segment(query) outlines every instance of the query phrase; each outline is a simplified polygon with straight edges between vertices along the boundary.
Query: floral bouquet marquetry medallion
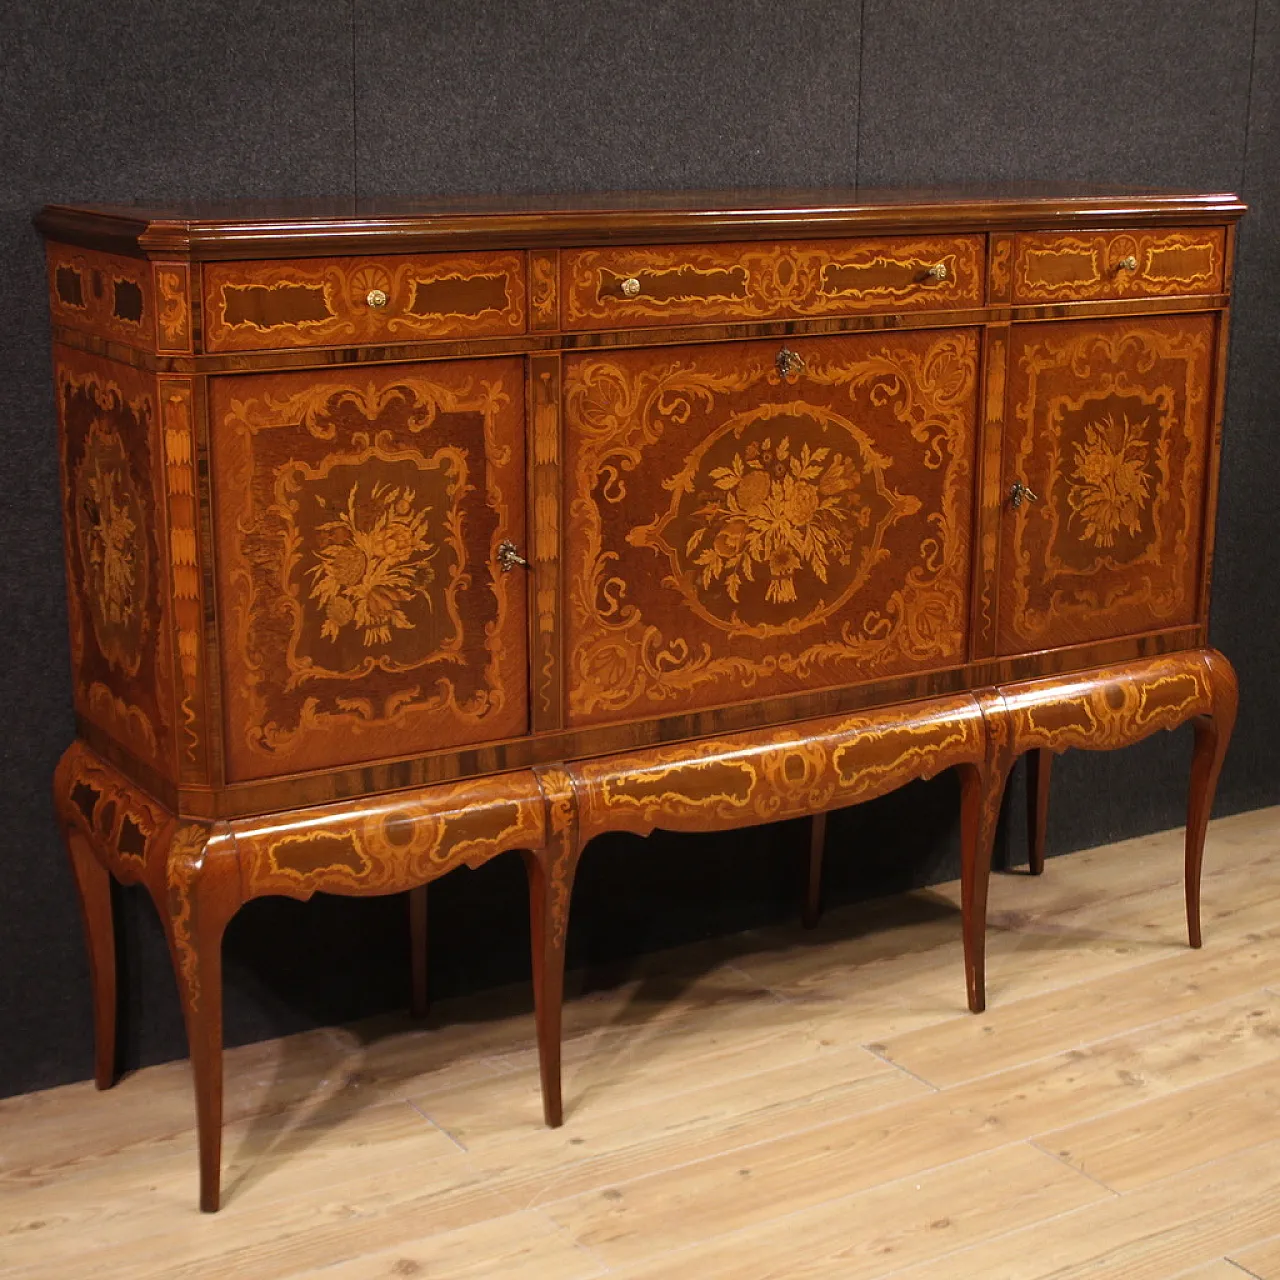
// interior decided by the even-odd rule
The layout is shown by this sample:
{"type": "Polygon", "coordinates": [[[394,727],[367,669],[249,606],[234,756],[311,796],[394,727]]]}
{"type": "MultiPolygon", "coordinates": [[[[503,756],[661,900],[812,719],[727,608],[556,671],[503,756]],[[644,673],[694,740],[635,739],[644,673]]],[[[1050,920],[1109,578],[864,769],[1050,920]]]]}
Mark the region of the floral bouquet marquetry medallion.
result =
{"type": "Polygon", "coordinates": [[[277,511],[289,530],[289,547],[296,550],[286,571],[289,594],[299,603],[290,659],[295,684],[322,677],[353,678],[376,668],[404,671],[433,660],[466,664],[459,654],[463,630],[457,610],[457,585],[465,564],[459,504],[468,491],[466,458],[459,449],[447,445],[429,455],[411,452],[405,457],[376,444],[355,455],[330,457],[314,472],[302,462],[283,468],[277,477],[277,511]]]}
{"type": "Polygon", "coordinates": [[[726,424],[689,457],[687,468],[667,482],[673,494],[670,507],[655,525],[636,529],[628,538],[633,545],[659,547],[670,559],[672,581],[702,618],[730,632],[763,636],[794,633],[822,620],[847,602],[883,552],[884,536],[895,522],[920,510],[920,499],[894,491],[886,481],[891,464],[852,423],[824,410],[795,404],[779,415],[770,405],[726,424]]]}
{"type": "Polygon", "coordinates": [[[1025,326],[1014,351],[1010,406],[1011,476],[1040,497],[1006,513],[1001,569],[1002,652],[1014,652],[1191,622],[1194,618],[1202,518],[1204,455],[1208,443],[1209,377],[1215,322],[1211,316],[1025,326]]]}
{"type": "Polygon", "coordinates": [[[150,570],[146,541],[147,534],[143,500],[131,475],[125,447],[118,433],[103,419],[95,419],[90,426],[83,453],[72,480],[75,506],[75,534],[84,575],[92,627],[100,651],[110,664],[132,677],[141,663],[150,570]]]}
{"type": "Polygon", "coordinates": [[[582,356],[565,364],[570,522],[566,555],[571,720],[583,724],[621,714],[668,711],[838,684],[963,660],[977,344],[972,330],[804,340],[800,373],[778,374],[776,343],[582,356]]]}
{"type": "Polygon", "coordinates": [[[231,724],[244,727],[228,741],[229,767],[236,777],[256,777],[515,735],[526,728],[524,585],[497,568],[497,547],[524,527],[521,364],[513,359],[401,367],[360,386],[301,373],[222,378],[212,388],[214,414],[224,433],[215,449],[221,545],[232,549],[219,564],[231,724]]]}

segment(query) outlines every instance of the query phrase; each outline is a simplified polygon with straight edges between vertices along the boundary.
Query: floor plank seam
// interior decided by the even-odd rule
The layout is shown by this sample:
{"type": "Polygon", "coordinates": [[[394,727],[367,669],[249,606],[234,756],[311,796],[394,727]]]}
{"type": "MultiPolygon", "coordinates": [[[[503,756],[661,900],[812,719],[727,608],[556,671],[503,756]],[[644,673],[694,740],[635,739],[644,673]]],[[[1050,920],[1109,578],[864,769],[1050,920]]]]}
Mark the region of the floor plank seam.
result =
{"type": "Polygon", "coordinates": [[[859,1046],[876,1058],[896,1071],[906,1075],[929,1088],[934,1094],[942,1092],[942,1087],[915,1072],[890,1058],[878,1042],[867,1042],[859,1046]]]}
{"type": "MultiPolygon", "coordinates": [[[[973,1076],[955,1080],[936,1088],[949,1090],[991,1079],[1010,1071],[1019,1070],[1042,1063],[1075,1051],[1095,1049],[1116,1040],[1151,1030],[1169,1022],[1174,1022],[1191,1014],[1202,1015],[1222,1006],[1242,999],[1251,994],[1265,995],[1270,999],[1280,998],[1276,991],[1263,986],[1252,992],[1239,992],[1188,1010],[1166,1015],[1144,1023],[1137,1023],[1093,1040],[1079,1040],[1033,1058],[1028,1058],[973,1076]]],[[[1099,1114],[1112,1114],[1108,1111],[1099,1114]]]]}
{"type": "Polygon", "coordinates": [[[409,1099],[405,1099],[406,1104],[426,1121],[430,1127],[439,1132],[465,1155],[469,1155],[469,1149],[446,1128],[437,1122],[434,1117],[424,1110],[416,1103],[409,1099]]]}
{"type": "MultiPolygon", "coordinates": [[[[1160,955],[1143,960],[1136,960],[1130,965],[1119,966],[1115,972],[1135,973],[1174,960],[1187,954],[1191,949],[1183,942],[1176,944],[1171,942],[1167,951],[1160,955]]],[[[1037,990],[1034,995],[1019,997],[1014,1003],[1038,1002],[1046,997],[1110,978],[1114,974],[1104,974],[1075,981],[1067,980],[1055,985],[1047,985],[1037,990]]],[[[989,972],[1003,960],[1024,961],[1028,958],[1023,954],[1015,952],[1007,957],[988,955],[988,982],[989,1008],[993,1013],[1013,1006],[998,1003],[999,990],[998,973],[989,972]]],[[[1253,945],[1280,937],[1280,928],[1273,934],[1262,933],[1253,945]]],[[[1133,942],[1142,939],[1128,939],[1133,942]]],[[[1117,942],[1124,940],[1117,937],[1117,942]]]]}
{"type": "MultiPolygon", "coordinates": [[[[543,1199],[537,1202],[530,1201],[524,1208],[550,1207],[595,1191],[623,1186],[653,1178],[666,1177],[670,1172],[689,1168],[733,1154],[733,1155],[783,1140],[817,1132],[847,1122],[848,1116],[830,1120],[824,1120],[731,1146],[720,1147],[708,1154],[664,1165],[660,1171],[643,1173],[628,1178],[610,1179],[589,1190],[573,1192],[563,1196],[543,1199]]],[[[625,1147],[603,1153],[599,1156],[586,1156],[558,1167],[567,1174],[595,1160],[609,1160],[630,1149],[625,1147]]],[[[900,1098],[862,1109],[856,1113],[860,1117],[867,1117],[905,1104],[900,1098]]],[[[643,1140],[631,1146],[641,1148],[648,1144],[643,1140]]]]}
{"type": "Polygon", "coordinates": [[[727,962],[724,967],[757,987],[777,1002],[790,1006],[796,1003],[795,999],[782,992],[757,978],[736,962],[741,958],[741,954],[735,952],[734,959],[727,962]]]}
{"type": "MultiPolygon", "coordinates": [[[[937,1255],[928,1261],[933,1262],[943,1261],[988,1248],[995,1242],[1028,1232],[1041,1230],[1049,1224],[1086,1212],[1104,1201],[1096,1201],[1048,1215],[1031,1224],[1024,1224],[986,1236],[979,1240],[943,1254],[937,1255]]],[[[919,1265],[918,1260],[876,1276],[873,1280],[889,1280],[893,1277],[909,1272],[919,1265]]],[[[956,1271],[956,1276],[967,1276],[981,1274],[968,1271],[956,1271]]]]}
{"type": "Polygon", "coordinates": [[[1085,1169],[1066,1160],[1057,1152],[1045,1146],[1038,1138],[1032,1137],[1027,1140],[1030,1145],[1069,1169],[1091,1181],[1114,1197],[1120,1197],[1123,1193],[1119,1190],[1112,1187],[1085,1169]]]}
{"type": "MultiPolygon", "coordinates": [[[[756,1221],[639,1257],[627,1260],[626,1269],[654,1264],[712,1243],[729,1242],[757,1230],[763,1221],[767,1221],[771,1229],[781,1229],[792,1219],[858,1198],[871,1192],[908,1184],[970,1161],[985,1160],[1016,1147],[1028,1145],[1025,1140],[1019,1139],[975,1153],[971,1153],[906,1173],[884,1181],[808,1203],[781,1215],[756,1221]]],[[[944,1251],[927,1259],[917,1258],[907,1265],[914,1267],[925,1261],[938,1261],[961,1249],[944,1251]]],[[[878,1280],[891,1273],[882,1273],[873,1279],[878,1280]]],[[[548,1202],[547,1209],[558,1202],[548,1202]]],[[[1065,1216],[1066,1211],[1051,1217],[1065,1216]]],[[[578,1196],[565,1197],[571,1201],[578,1196]]],[[[728,1152],[717,1152],[717,1157],[728,1152]]],[[[685,1166],[669,1166],[673,1169],[685,1166]]]]}
{"type": "MultiPolygon", "coordinates": [[[[1201,1089],[1210,1084],[1216,1085],[1230,1081],[1233,1077],[1250,1075],[1264,1065],[1273,1066],[1271,1062],[1248,1065],[1231,1070],[1224,1075],[1213,1076],[1178,1087],[1155,1097],[1141,1098],[1110,1110],[1096,1113],[1083,1121],[1078,1121],[1034,1134],[1028,1140],[1053,1156],[1057,1154],[1044,1144],[1053,1134],[1066,1130],[1077,1128],[1082,1124],[1090,1124],[1097,1120],[1123,1116],[1127,1111],[1134,1111],[1158,1101],[1171,1101],[1180,1095],[1201,1089]]],[[[1280,1049],[1274,1066],[1280,1067],[1280,1049]]]]}
{"type": "Polygon", "coordinates": [[[1264,1280],[1258,1275],[1233,1259],[1229,1257],[1224,1256],[1222,1260],[1235,1269],[1239,1271],[1242,1276],[1249,1277],[1253,1280],[1264,1280]]]}

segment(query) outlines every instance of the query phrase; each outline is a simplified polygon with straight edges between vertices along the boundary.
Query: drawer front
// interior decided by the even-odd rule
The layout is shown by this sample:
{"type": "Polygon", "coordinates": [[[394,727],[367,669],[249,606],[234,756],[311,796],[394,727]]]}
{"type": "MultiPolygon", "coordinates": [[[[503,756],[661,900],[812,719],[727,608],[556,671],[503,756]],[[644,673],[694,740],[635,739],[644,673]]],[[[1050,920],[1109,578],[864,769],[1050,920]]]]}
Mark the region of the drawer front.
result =
{"type": "Polygon", "coordinates": [[[1204,487],[1216,321],[1211,315],[1016,325],[1010,343],[1005,492],[1016,482],[1031,490],[1035,500],[1006,501],[1002,516],[999,602],[1001,654],[1016,654],[1194,622],[1203,531],[1204,487]]]}
{"type": "Polygon", "coordinates": [[[1221,227],[1172,231],[1143,231],[1092,233],[1028,233],[1017,236],[1013,288],[1014,302],[1093,300],[1221,293],[1224,284],[1225,232],[1221,227]]]}
{"type": "Polygon", "coordinates": [[[210,352],[389,343],[448,337],[500,336],[523,333],[526,325],[526,293],[523,255],[515,253],[473,253],[373,258],[304,259],[273,263],[257,262],[208,263],[204,266],[205,346],[210,352]]]}
{"type": "Polygon", "coordinates": [[[336,373],[264,373],[211,379],[210,399],[220,647],[223,659],[228,777],[239,780],[403,756],[517,735],[527,729],[525,575],[501,571],[499,555],[502,542],[524,543],[523,362],[510,359],[371,367],[336,373]]]}
{"type": "Polygon", "coordinates": [[[774,244],[754,242],[723,244],[592,248],[562,253],[566,327],[591,329],[681,323],[721,323],[782,317],[811,317],[979,306],[983,300],[983,238],[977,236],[913,237],[774,244]]]}
{"type": "Polygon", "coordinates": [[[977,352],[976,329],[792,340],[805,367],[780,375],[777,342],[583,354],[565,360],[566,480],[565,575],[569,721],[576,725],[684,710],[954,665],[965,657],[977,352]]]}
{"type": "Polygon", "coordinates": [[[47,265],[50,312],[54,321],[148,350],[155,345],[155,310],[149,264],[142,260],[49,242],[47,246],[47,265]]]}

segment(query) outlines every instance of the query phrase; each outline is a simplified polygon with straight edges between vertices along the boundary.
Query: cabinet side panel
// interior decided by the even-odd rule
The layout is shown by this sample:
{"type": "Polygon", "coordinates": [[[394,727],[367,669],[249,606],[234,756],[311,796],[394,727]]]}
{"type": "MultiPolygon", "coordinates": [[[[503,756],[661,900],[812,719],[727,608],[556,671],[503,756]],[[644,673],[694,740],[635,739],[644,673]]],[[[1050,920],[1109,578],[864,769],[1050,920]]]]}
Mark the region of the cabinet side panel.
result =
{"type": "Polygon", "coordinates": [[[162,454],[155,378],[139,370],[61,346],[54,346],[55,390],[59,417],[69,616],[75,704],[79,717],[163,779],[174,780],[175,732],[162,454]]]}

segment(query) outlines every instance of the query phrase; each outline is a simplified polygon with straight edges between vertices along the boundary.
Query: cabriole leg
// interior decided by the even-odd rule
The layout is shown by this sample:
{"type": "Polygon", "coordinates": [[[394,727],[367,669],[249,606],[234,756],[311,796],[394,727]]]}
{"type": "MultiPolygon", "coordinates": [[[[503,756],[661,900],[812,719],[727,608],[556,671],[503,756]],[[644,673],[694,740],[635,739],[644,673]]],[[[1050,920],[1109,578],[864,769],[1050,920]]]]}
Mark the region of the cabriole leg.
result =
{"type": "Polygon", "coordinates": [[[563,1122],[561,1075],[561,1045],[566,933],[570,902],[578,855],[569,839],[560,839],[544,850],[523,852],[529,883],[533,981],[537,1035],[544,1118],[549,1127],[559,1127],[563,1122]]]}
{"type": "Polygon", "coordinates": [[[1203,655],[1210,674],[1212,690],[1212,708],[1208,715],[1196,718],[1194,725],[1195,737],[1189,787],[1187,824],[1185,836],[1185,903],[1189,944],[1194,949],[1202,946],[1200,907],[1201,878],[1206,830],[1222,765],[1235,722],[1238,700],[1236,675],[1230,664],[1221,654],[1211,650],[1203,655]]]}
{"type": "Polygon", "coordinates": [[[962,926],[968,1007],[973,1013],[985,1010],[985,950],[987,905],[994,836],[1007,774],[1005,769],[982,769],[973,765],[959,766],[961,786],[961,880],[962,926]]]}
{"type": "Polygon", "coordinates": [[[86,837],[79,831],[64,825],[64,837],[79,896],[89,958],[93,1003],[95,1038],[95,1084],[98,1089],[110,1088],[116,1079],[116,1037],[117,1015],[116,956],[110,874],[99,861],[86,837]]]}
{"type": "Polygon", "coordinates": [[[220,1170],[223,1093],[222,1030],[222,939],[227,924],[240,904],[238,871],[224,841],[198,826],[183,826],[174,833],[166,864],[164,885],[152,884],[152,893],[165,924],[186,1025],[195,1086],[200,1168],[200,1208],[206,1212],[216,1212],[220,1203],[220,1170]]]}

